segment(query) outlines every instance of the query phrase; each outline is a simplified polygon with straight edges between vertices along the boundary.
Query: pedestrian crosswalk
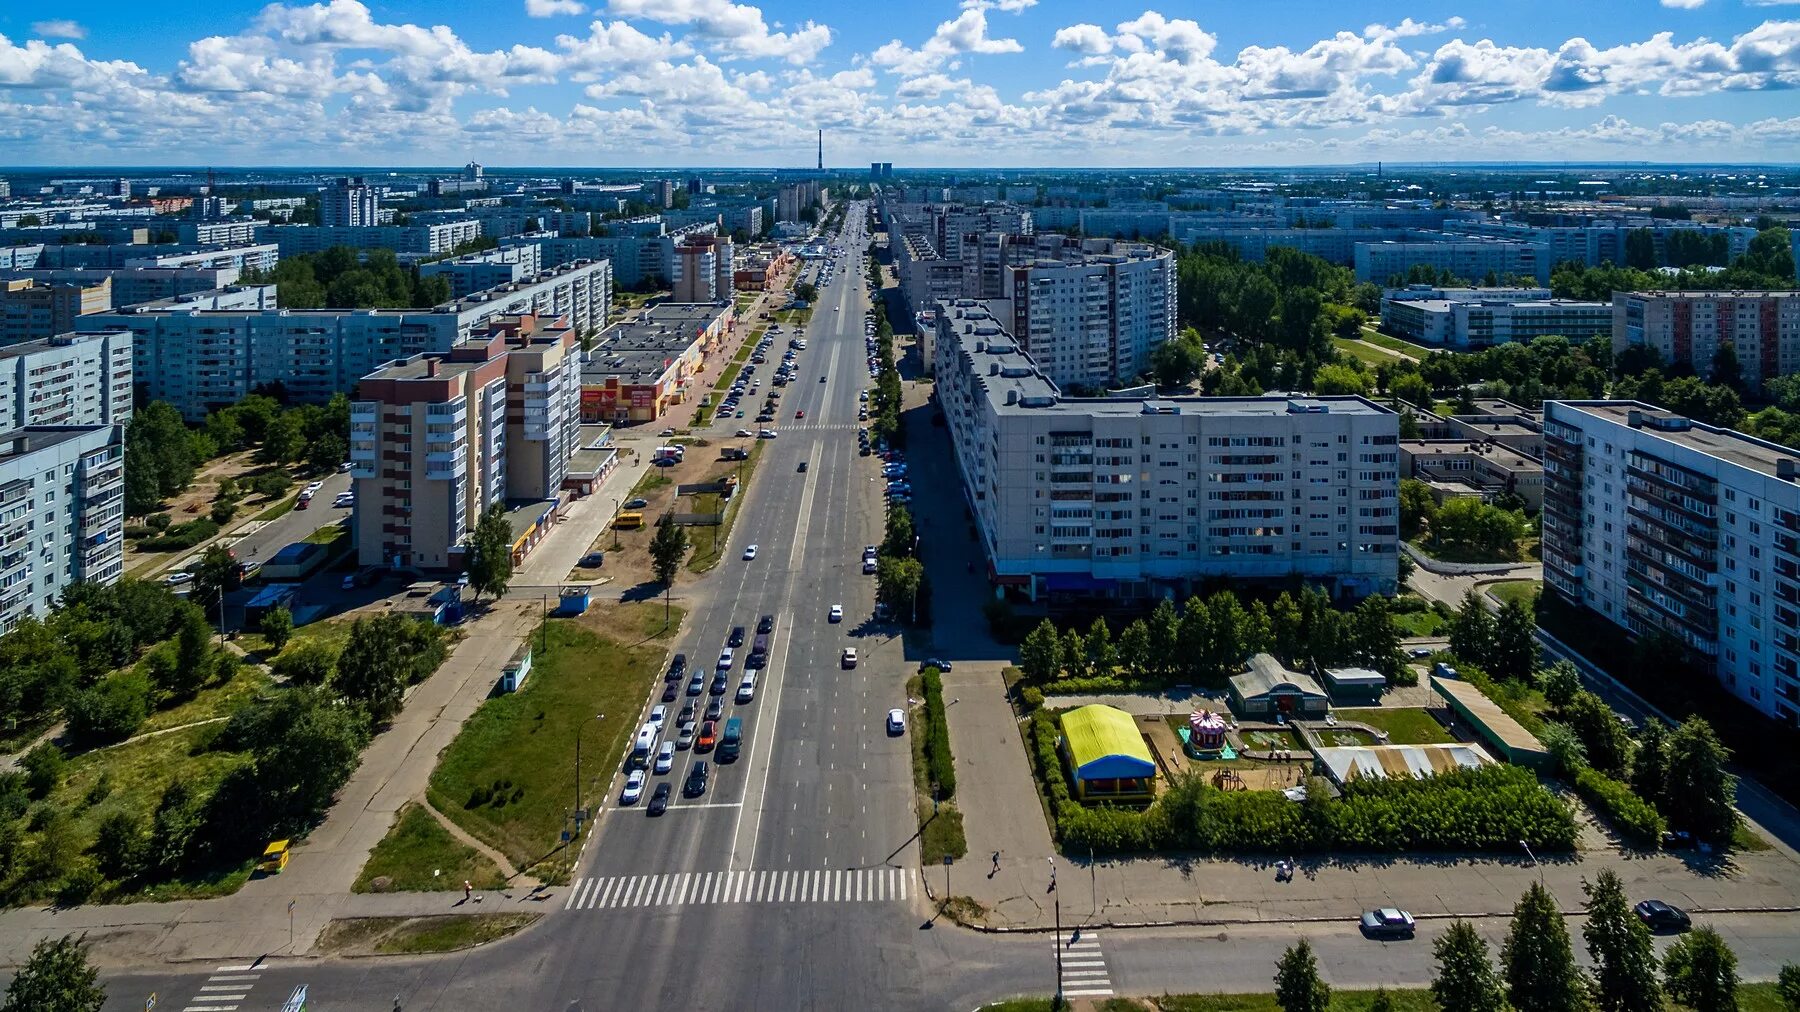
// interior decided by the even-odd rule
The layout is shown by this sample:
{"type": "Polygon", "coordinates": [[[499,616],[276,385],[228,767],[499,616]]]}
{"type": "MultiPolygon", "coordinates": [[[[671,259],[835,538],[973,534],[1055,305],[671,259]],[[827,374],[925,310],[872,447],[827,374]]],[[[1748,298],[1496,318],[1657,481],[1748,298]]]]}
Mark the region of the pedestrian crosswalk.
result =
{"type": "Polygon", "coordinates": [[[1097,936],[1077,930],[1065,941],[1059,936],[1057,940],[1062,946],[1060,964],[1062,994],[1066,997],[1106,997],[1114,994],[1110,973],[1097,936]]]}
{"type": "Polygon", "coordinates": [[[909,871],[896,867],[883,868],[697,872],[642,875],[585,877],[576,879],[565,899],[564,910],[580,910],[762,903],[857,903],[906,901],[909,890],[909,871]]]}
{"type": "Polygon", "coordinates": [[[252,971],[257,964],[252,964],[218,966],[187,1005],[183,1006],[181,1012],[234,1012],[247,998],[262,974],[252,971]]]}

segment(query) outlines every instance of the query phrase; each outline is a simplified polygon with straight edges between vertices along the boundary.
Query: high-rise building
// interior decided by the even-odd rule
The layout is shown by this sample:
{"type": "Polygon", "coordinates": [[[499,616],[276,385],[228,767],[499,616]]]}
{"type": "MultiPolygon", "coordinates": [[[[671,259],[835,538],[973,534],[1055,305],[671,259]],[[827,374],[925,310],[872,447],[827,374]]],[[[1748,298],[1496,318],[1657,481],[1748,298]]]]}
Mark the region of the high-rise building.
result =
{"type": "Polygon", "coordinates": [[[463,178],[467,181],[480,181],[484,180],[484,167],[479,163],[471,161],[465,165],[463,172],[463,178]]]}
{"type": "Polygon", "coordinates": [[[0,281],[0,344],[46,339],[76,329],[78,320],[85,316],[109,311],[113,308],[111,280],[102,279],[96,283],[43,283],[27,279],[0,281]]]}
{"type": "Polygon", "coordinates": [[[1546,589],[1639,637],[1663,635],[1683,646],[1691,660],[1715,675],[1725,689],[1767,716],[1791,724],[1800,723],[1800,461],[1791,449],[1738,432],[1707,425],[1644,403],[1620,401],[1550,401],[1545,404],[1545,481],[1542,548],[1546,589]]]}
{"type": "Polygon", "coordinates": [[[418,355],[384,365],[360,380],[351,409],[350,453],[357,503],[354,521],[360,561],[365,565],[412,566],[433,571],[462,567],[467,538],[483,511],[495,503],[556,499],[580,442],[580,362],[574,329],[528,316],[497,319],[488,333],[441,354],[418,355]]]}
{"type": "Polygon", "coordinates": [[[123,475],[123,424],[88,426],[28,427],[0,433],[0,633],[10,632],[25,616],[44,617],[68,588],[79,582],[114,583],[122,573],[124,484],[123,475]]]}
{"type": "Polygon", "coordinates": [[[1611,336],[1615,356],[1635,346],[1655,350],[1665,364],[1686,367],[1702,377],[1711,377],[1716,354],[1728,343],[1736,355],[1742,380],[1753,390],[1766,380],[1800,371],[1800,291],[1705,291],[1697,292],[1617,292],[1613,295],[1611,336]]]}
{"type": "Polygon", "coordinates": [[[129,332],[118,330],[101,333],[63,334],[44,340],[20,343],[0,348],[0,432],[35,426],[85,426],[119,424],[128,421],[132,413],[133,383],[132,341],[129,332]]]}
{"type": "Polygon", "coordinates": [[[1055,235],[1038,235],[1005,246],[1000,263],[1000,298],[1010,300],[1009,329],[1048,377],[1061,386],[1093,388],[1131,381],[1150,369],[1152,351],[1176,335],[1176,272],[1173,252],[1155,245],[1104,239],[1075,240],[1055,235]]]}
{"type": "Polygon", "coordinates": [[[275,242],[282,256],[319,252],[338,246],[391,249],[399,253],[442,254],[481,237],[482,227],[479,221],[470,219],[414,225],[318,226],[296,225],[265,226],[260,231],[261,240],[275,242]]]}
{"type": "Polygon", "coordinates": [[[380,216],[380,201],[385,192],[384,188],[367,184],[362,177],[342,177],[320,191],[319,225],[323,226],[353,227],[378,225],[380,216]]]}
{"type": "Polygon", "coordinates": [[[956,300],[937,307],[935,396],[945,413],[966,500],[993,583],[1028,597],[1152,599],[1167,592],[1191,593],[1205,580],[1319,581],[1344,594],[1392,593],[1398,574],[1398,415],[1361,397],[1069,397],[1012,338],[1005,316],[974,300],[956,300]]]}

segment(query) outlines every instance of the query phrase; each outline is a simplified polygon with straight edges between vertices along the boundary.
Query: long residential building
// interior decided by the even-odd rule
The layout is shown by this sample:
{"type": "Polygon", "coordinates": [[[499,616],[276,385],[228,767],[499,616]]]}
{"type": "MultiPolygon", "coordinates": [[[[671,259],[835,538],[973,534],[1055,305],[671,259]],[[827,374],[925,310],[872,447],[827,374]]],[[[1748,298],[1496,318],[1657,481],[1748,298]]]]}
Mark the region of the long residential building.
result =
{"type": "Polygon", "coordinates": [[[1406,241],[1355,243],[1353,265],[1357,281],[1386,285],[1393,276],[1405,277],[1413,267],[1428,267],[1466,281],[1479,283],[1491,273],[1503,281],[1511,277],[1529,277],[1541,285],[1547,285],[1553,261],[1544,244],[1493,238],[1478,238],[1426,232],[1413,232],[1406,241]]]}
{"type": "Polygon", "coordinates": [[[452,298],[463,298],[473,293],[528,279],[542,271],[541,247],[536,243],[525,243],[519,245],[493,249],[421,265],[419,269],[421,276],[445,276],[450,285],[452,298]]]}
{"type": "Polygon", "coordinates": [[[433,254],[449,253],[462,244],[482,237],[481,223],[474,220],[411,225],[312,226],[308,225],[283,225],[265,226],[259,230],[259,240],[275,242],[282,256],[321,252],[339,245],[361,249],[380,248],[393,250],[398,253],[433,254]]]}
{"type": "Polygon", "coordinates": [[[35,426],[86,426],[120,424],[130,420],[133,404],[132,342],[130,333],[123,330],[103,333],[62,334],[45,340],[15,344],[0,348],[0,432],[35,426]]]}
{"type": "Polygon", "coordinates": [[[11,631],[25,616],[46,616],[64,591],[78,582],[113,583],[122,575],[124,483],[123,474],[123,424],[89,426],[27,427],[0,433],[0,634],[11,631]]]}
{"type": "Polygon", "coordinates": [[[1550,298],[1546,290],[1466,289],[1433,289],[1426,285],[1387,292],[1381,304],[1381,328],[1385,331],[1416,342],[1461,350],[1479,349],[1508,342],[1527,342],[1541,336],[1560,335],[1575,341],[1612,333],[1614,311],[1611,304],[1550,298]]]}
{"type": "Polygon", "coordinates": [[[1723,344],[1732,344],[1744,382],[1753,389],[1768,379],[1800,371],[1800,291],[1753,291],[1685,292],[1615,292],[1613,298],[1612,342],[1615,355],[1637,345],[1654,349],[1665,363],[1688,366],[1698,375],[1710,377],[1715,356],[1723,344]]]}
{"type": "Polygon", "coordinates": [[[230,286],[237,282],[242,272],[235,268],[70,268],[0,269],[0,281],[30,281],[52,285],[73,285],[88,288],[105,283],[110,283],[111,299],[107,309],[137,304],[230,286]]]}
{"type": "Polygon", "coordinates": [[[1068,397],[1011,335],[1004,305],[999,313],[975,299],[940,303],[937,312],[938,372],[933,391],[946,415],[964,488],[993,581],[1028,596],[1149,598],[1216,579],[1313,580],[1349,596],[1393,591],[1398,573],[1398,415],[1361,397],[1158,398],[1153,396],[1068,397]]]}
{"type": "Polygon", "coordinates": [[[188,420],[199,421],[213,408],[236,403],[259,386],[280,382],[297,403],[324,403],[335,393],[351,391],[357,381],[384,363],[426,353],[445,353],[501,316],[527,314],[565,320],[579,332],[599,333],[604,327],[611,296],[610,264],[603,261],[576,263],[432,308],[393,310],[308,310],[212,311],[144,306],[82,318],[84,330],[125,329],[133,334],[135,373],[145,397],[172,403],[188,420]]]}
{"type": "Polygon", "coordinates": [[[1620,627],[1633,636],[1668,635],[1735,696],[1774,719],[1800,725],[1800,461],[1791,449],[1738,432],[1714,427],[1647,404],[1622,401],[1550,401],[1545,406],[1543,557],[1546,588],[1620,627]]]}
{"type": "MultiPolygon", "coordinates": [[[[441,571],[462,568],[468,536],[487,507],[510,502],[536,503],[558,497],[579,444],[579,353],[575,331],[559,321],[551,324],[528,315],[498,319],[490,332],[441,354],[418,355],[384,365],[361,380],[351,407],[350,457],[356,493],[355,525],[360,563],[441,571]]],[[[520,514],[530,521],[538,512],[529,508],[520,514]]]]}

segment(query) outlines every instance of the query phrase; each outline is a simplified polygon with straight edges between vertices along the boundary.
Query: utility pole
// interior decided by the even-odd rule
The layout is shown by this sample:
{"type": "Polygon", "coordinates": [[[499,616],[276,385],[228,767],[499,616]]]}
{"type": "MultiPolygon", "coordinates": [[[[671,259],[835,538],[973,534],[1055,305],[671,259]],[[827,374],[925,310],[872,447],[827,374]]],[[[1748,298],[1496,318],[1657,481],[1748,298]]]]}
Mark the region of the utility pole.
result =
{"type": "Polygon", "coordinates": [[[1529,846],[1527,841],[1520,839],[1520,844],[1531,861],[1533,865],[1539,872],[1540,887],[1544,884],[1543,871],[1542,866],[1529,846]]]}
{"type": "MultiPolygon", "coordinates": [[[[582,820],[580,816],[582,810],[581,749],[582,734],[588,722],[584,721],[577,726],[577,732],[575,738],[575,765],[574,806],[577,822],[576,827],[579,831],[582,820]]],[[[604,719],[605,713],[596,714],[593,719],[597,722],[604,719]]]]}
{"type": "Polygon", "coordinates": [[[620,546],[618,534],[617,522],[621,509],[621,498],[614,497],[615,509],[613,516],[612,531],[614,538],[613,549],[618,550],[620,546]]]}

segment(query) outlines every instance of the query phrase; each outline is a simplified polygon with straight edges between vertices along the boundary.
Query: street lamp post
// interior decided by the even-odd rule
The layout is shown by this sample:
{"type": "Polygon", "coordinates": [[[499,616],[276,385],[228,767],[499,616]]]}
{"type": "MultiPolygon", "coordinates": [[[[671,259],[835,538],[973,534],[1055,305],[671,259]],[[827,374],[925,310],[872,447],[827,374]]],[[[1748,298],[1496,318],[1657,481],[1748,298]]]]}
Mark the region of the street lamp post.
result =
{"type": "Polygon", "coordinates": [[[614,543],[613,547],[615,550],[619,549],[618,529],[616,525],[621,509],[621,498],[614,497],[615,509],[613,518],[612,529],[614,536],[614,543]]]}
{"type": "MultiPolygon", "coordinates": [[[[575,739],[575,759],[574,812],[581,812],[582,782],[581,777],[581,747],[582,735],[587,723],[583,721],[577,728],[575,739]]],[[[605,713],[599,713],[593,718],[596,722],[605,718],[605,713]]],[[[576,829],[580,829],[579,821],[576,829]]]]}
{"type": "Polygon", "coordinates": [[[1064,1007],[1065,1003],[1063,992],[1063,942],[1060,925],[1060,895],[1056,889],[1056,870],[1054,858],[1050,856],[1047,860],[1050,870],[1050,890],[1053,895],[1055,916],[1055,946],[1056,974],[1057,978],[1053,1008],[1060,1009],[1064,1007]]]}
{"type": "Polygon", "coordinates": [[[1541,863],[1537,859],[1526,841],[1522,839],[1519,842],[1524,851],[1534,866],[1539,872],[1540,886],[1543,886],[1543,871],[1541,863]]]}

